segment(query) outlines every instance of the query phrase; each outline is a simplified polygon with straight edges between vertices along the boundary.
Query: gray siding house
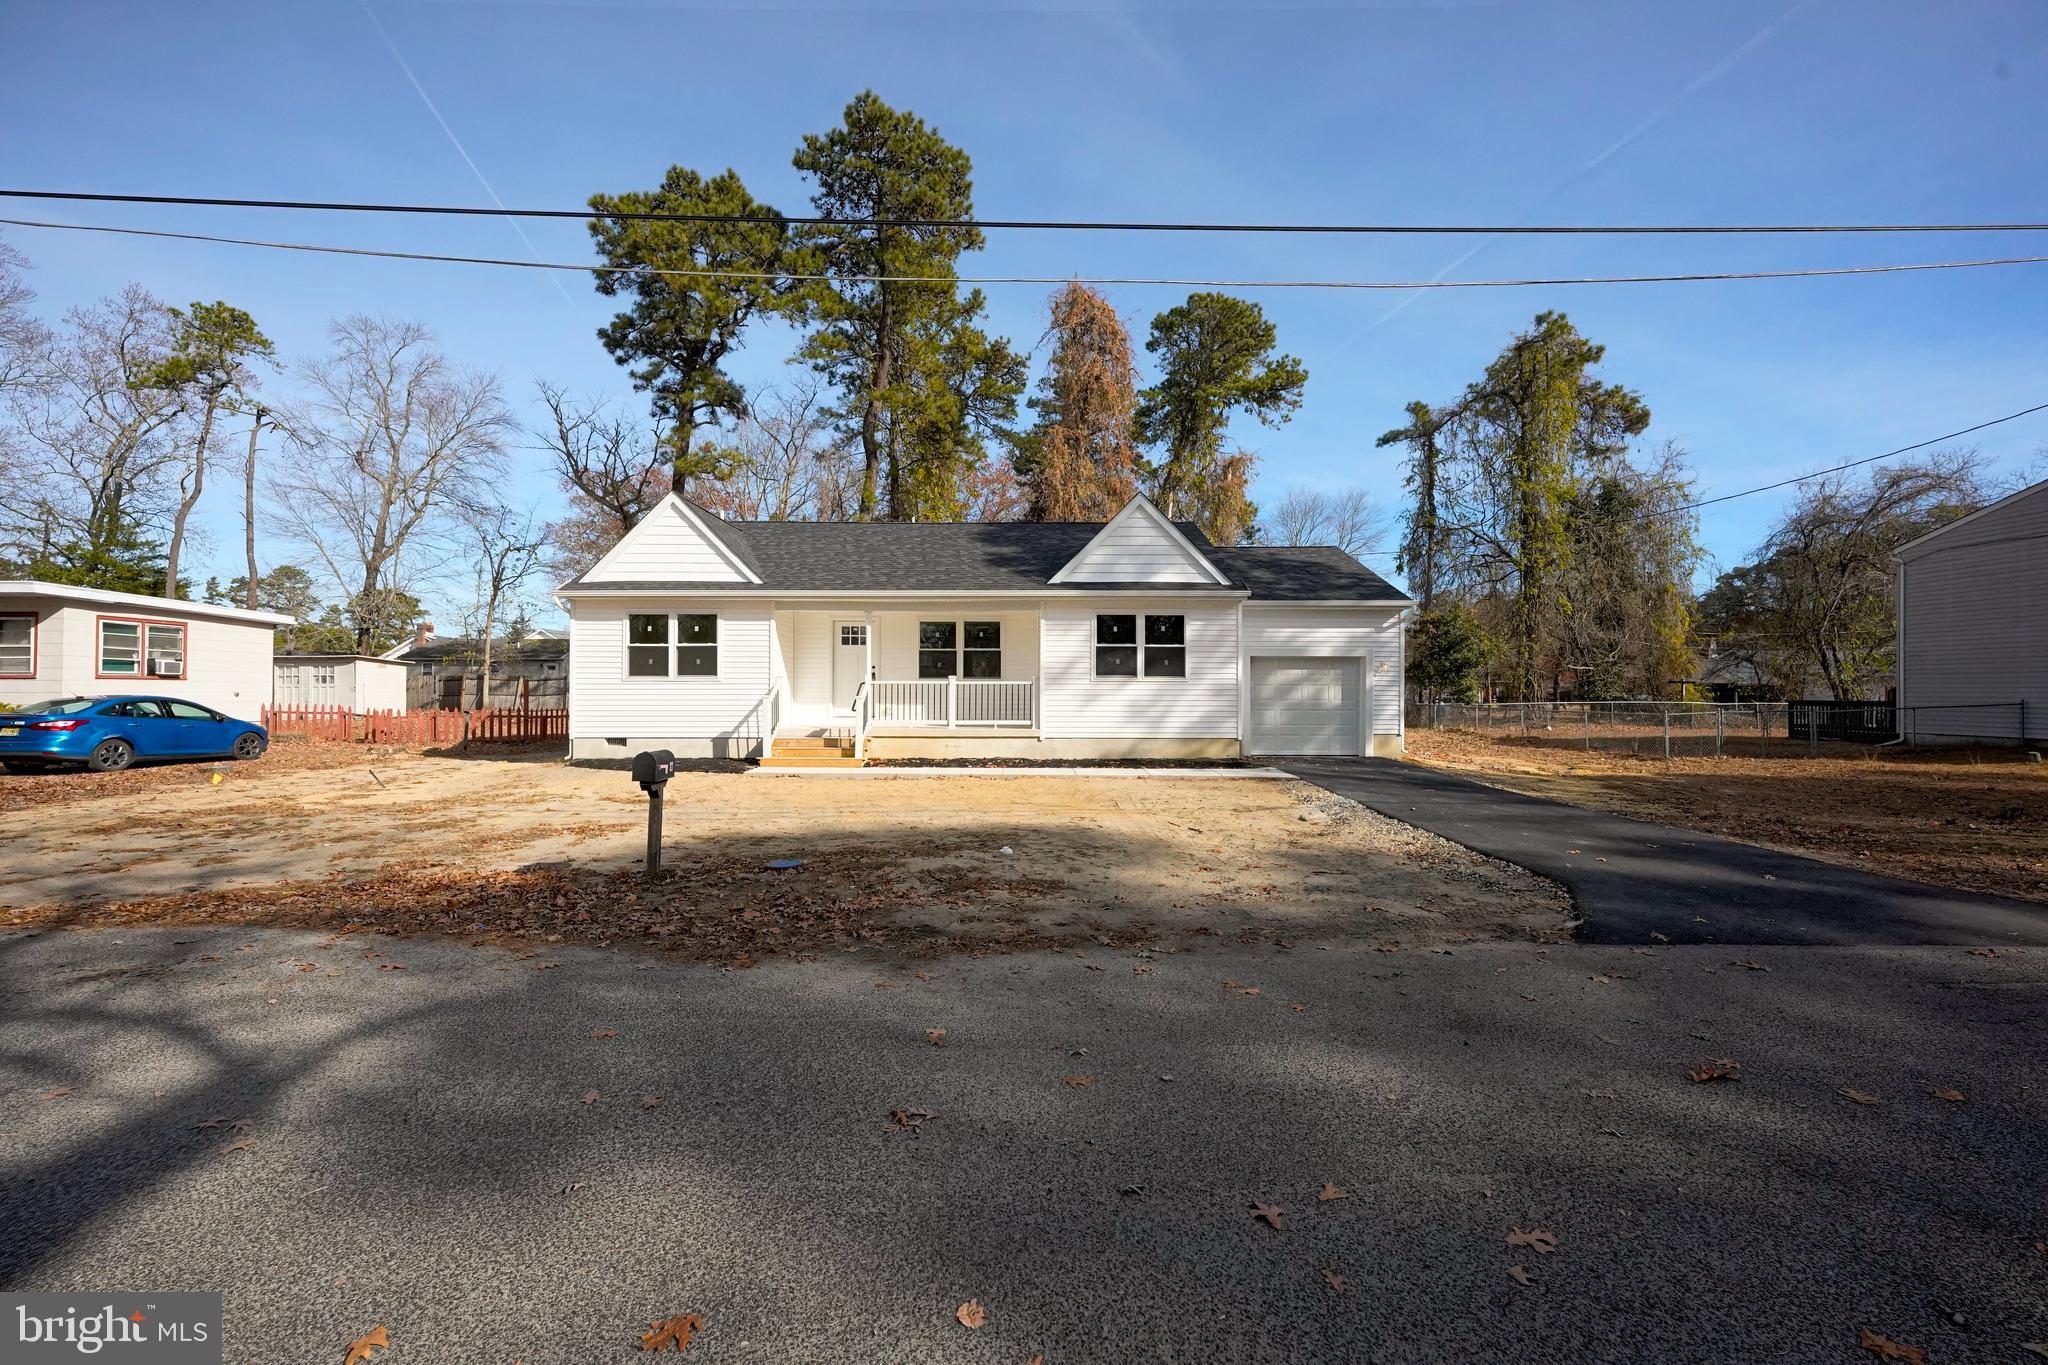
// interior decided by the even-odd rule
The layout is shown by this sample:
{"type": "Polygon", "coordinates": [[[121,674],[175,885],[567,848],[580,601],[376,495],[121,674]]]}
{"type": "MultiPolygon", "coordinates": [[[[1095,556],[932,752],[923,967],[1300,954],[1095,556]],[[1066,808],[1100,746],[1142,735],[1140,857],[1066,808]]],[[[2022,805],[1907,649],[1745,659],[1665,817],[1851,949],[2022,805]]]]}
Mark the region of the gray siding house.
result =
{"type": "Polygon", "coordinates": [[[1899,548],[1895,553],[1898,600],[1899,731],[1908,738],[1946,742],[2048,738],[2048,480],[2033,485],[1899,548]]]}

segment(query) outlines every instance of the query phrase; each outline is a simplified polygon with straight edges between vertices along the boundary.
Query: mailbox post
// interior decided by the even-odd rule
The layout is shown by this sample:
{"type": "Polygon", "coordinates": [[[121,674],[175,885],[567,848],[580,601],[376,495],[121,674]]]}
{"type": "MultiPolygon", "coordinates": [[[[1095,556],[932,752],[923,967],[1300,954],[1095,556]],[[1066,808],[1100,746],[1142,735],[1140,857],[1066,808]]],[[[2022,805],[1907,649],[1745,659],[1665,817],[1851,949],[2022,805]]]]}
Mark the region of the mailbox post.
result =
{"type": "Polygon", "coordinates": [[[633,778],[649,797],[645,875],[651,881],[659,876],[660,866],[665,786],[674,773],[675,761],[671,751],[659,750],[638,752],[633,759],[632,772],[633,778]]]}

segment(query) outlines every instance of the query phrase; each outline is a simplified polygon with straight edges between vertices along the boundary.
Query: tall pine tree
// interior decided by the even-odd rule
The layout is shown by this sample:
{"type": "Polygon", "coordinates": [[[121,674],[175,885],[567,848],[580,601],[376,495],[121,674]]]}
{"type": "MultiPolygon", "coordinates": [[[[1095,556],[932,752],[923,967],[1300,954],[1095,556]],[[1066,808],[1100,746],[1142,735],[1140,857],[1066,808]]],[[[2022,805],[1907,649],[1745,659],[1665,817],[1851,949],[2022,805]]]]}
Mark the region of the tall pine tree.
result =
{"type": "Polygon", "coordinates": [[[1135,496],[1140,459],[1135,445],[1136,380],[1130,335],[1106,297],[1078,282],[1068,283],[1053,298],[1045,339],[1052,343],[1047,369],[1030,404],[1039,417],[1036,426],[1020,443],[1016,470],[1027,491],[1032,520],[1106,520],[1135,496]]]}

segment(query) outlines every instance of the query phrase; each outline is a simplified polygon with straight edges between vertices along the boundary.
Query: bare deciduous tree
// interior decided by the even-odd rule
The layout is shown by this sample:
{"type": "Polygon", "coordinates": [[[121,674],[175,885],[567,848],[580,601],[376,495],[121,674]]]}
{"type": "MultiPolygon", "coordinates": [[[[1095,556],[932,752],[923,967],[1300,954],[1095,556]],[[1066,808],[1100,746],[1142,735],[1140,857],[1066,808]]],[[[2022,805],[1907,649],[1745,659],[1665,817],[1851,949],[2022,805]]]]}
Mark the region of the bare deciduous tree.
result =
{"type": "Polygon", "coordinates": [[[466,531],[469,552],[475,557],[474,594],[465,624],[468,631],[481,641],[481,667],[476,705],[487,708],[493,653],[500,616],[542,566],[542,556],[549,543],[545,527],[539,526],[532,508],[520,512],[496,502],[465,504],[460,513],[466,531]]]}
{"type": "Polygon", "coordinates": [[[512,428],[494,376],[458,370],[434,348],[431,334],[419,323],[354,315],[332,325],[330,355],[304,368],[301,376],[312,397],[288,419],[288,432],[301,457],[274,482],[282,527],[315,555],[350,602],[360,649],[366,649],[375,630],[373,604],[403,601],[414,556],[445,537],[459,507],[475,503],[501,465],[504,435],[512,428]]]}
{"type": "Polygon", "coordinates": [[[851,438],[835,428],[822,378],[805,373],[788,384],[765,392],[745,417],[736,424],[722,450],[734,471],[726,478],[698,485],[693,496],[720,514],[743,520],[838,520],[831,499],[820,495],[833,485],[833,461],[850,462],[851,438]]]}
{"type": "Polygon", "coordinates": [[[537,387],[550,419],[548,427],[537,434],[568,497],[569,513],[546,526],[554,567],[569,576],[590,566],[667,494],[670,486],[667,452],[658,435],[614,413],[605,403],[577,400],[544,381],[537,387]]]}
{"type": "Polygon", "coordinates": [[[1391,523],[1388,513],[1372,501],[1365,488],[1351,487],[1332,492],[1297,487],[1289,490],[1262,520],[1262,538],[1273,545],[1335,545],[1357,559],[1379,553],[1389,535],[1391,523]]]}

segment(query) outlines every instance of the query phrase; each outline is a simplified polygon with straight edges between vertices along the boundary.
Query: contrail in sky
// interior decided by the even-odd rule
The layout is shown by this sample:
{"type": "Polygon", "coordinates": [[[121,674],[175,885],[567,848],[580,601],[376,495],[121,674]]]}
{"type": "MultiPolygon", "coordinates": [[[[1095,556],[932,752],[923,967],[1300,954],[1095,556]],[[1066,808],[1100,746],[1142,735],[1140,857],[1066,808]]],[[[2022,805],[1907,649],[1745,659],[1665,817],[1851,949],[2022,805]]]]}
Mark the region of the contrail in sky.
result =
{"type": "MultiPolygon", "coordinates": [[[[375,13],[369,0],[359,0],[363,11],[400,68],[438,125],[495,205],[502,210],[506,206],[438,108],[375,13]]],[[[558,276],[550,276],[551,282],[581,322],[585,320],[582,310],[569,294],[558,276]]],[[[541,260],[540,252],[516,219],[507,219],[535,261],[541,260]]]]}
{"type": "MultiPolygon", "coordinates": [[[[1655,128],[1688,101],[1717,82],[1820,0],[1799,0],[1790,9],[1744,41],[1687,84],[1572,175],[1547,190],[1524,210],[1516,221],[1520,223],[1563,192],[1588,178],[1655,128]]],[[[1341,354],[1424,296],[1421,290],[1405,296],[1336,348],[1332,354],[1341,354]]],[[[1432,281],[1442,281],[1494,244],[1499,239],[1486,237],[1430,277],[1432,281]]]]}

